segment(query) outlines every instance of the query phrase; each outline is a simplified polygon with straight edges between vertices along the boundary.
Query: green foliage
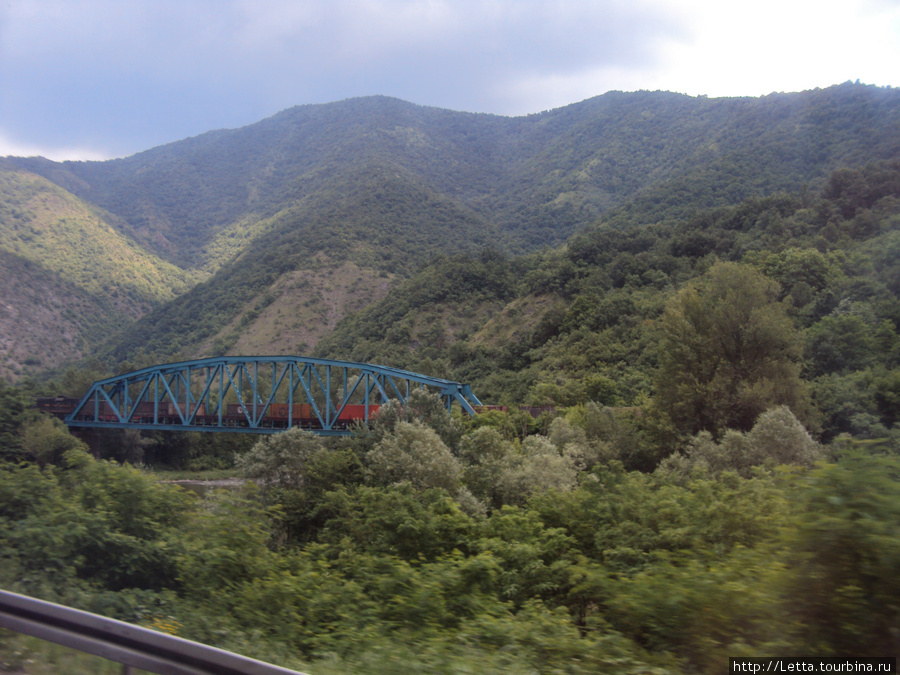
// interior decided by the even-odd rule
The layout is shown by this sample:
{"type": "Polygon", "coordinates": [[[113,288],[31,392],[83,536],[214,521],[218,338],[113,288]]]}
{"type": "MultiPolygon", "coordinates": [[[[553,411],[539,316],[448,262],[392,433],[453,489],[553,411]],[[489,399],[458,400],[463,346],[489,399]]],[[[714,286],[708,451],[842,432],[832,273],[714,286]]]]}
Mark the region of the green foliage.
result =
{"type": "Polygon", "coordinates": [[[42,374],[95,353],[97,345],[152,307],[175,297],[195,283],[198,275],[179,268],[140,247],[129,234],[120,230],[120,221],[34,172],[13,168],[4,160],[0,165],[0,293],[5,298],[4,343],[0,360],[0,376],[17,380],[26,374],[42,374]]]}
{"type": "Polygon", "coordinates": [[[444,404],[438,395],[428,392],[423,389],[415,389],[407,397],[405,405],[401,405],[399,401],[393,400],[380,407],[372,428],[372,439],[379,440],[397,431],[399,425],[404,422],[421,423],[437,434],[441,442],[453,451],[457,448],[462,431],[459,420],[448,415],[444,404]]]}
{"type": "MultiPolygon", "coordinates": [[[[230,592],[253,579],[264,575],[278,563],[267,546],[270,537],[272,513],[261,504],[252,486],[238,492],[220,491],[212,495],[206,508],[194,514],[190,522],[186,524],[182,553],[177,557],[178,581],[184,588],[188,597],[201,599],[205,602],[230,592]]],[[[224,597],[217,602],[228,602],[224,597]]]]}
{"type": "Polygon", "coordinates": [[[111,292],[134,301],[145,307],[154,302],[171,299],[193,282],[192,275],[142,250],[126,235],[119,231],[106,215],[49,181],[33,173],[0,166],[0,242],[3,250],[35,263],[45,269],[59,274],[59,278],[97,296],[111,292]]]}
{"type": "Polygon", "coordinates": [[[799,340],[783,305],[777,301],[778,286],[752,269],[738,264],[718,263],[700,280],[682,290],[671,302],[660,324],[660,366],[656,380],[655,403],[681,434],[693,434],[705,429],[718,436],[727,428],[748,430],[761,412],[774,403],[800,408],[803,403],[803,387],[799,377],[799,340]]]}
{"type": "MultiPolygon", "coordinates": [[[[192,495],[179,489],[163,485],[136,470],[104,462],[88,461],[65,478],[76,481],[72,495],[85,516],[81,524],[83,538],[73,555],[82,560],[77,573],[114,590],[136,587],[154,590],[174,586],[177,572],[172,556],[173,534],[186,523],[185,513],[192,495]]],[[[181,543],[174,543],[176,550],[181,543]]]]}
{"type": "Polygon", "coordinates": [[[834,313],[822,318],[807,331],[808,346],[807,351],[809,358],[816,366],[815,375],[834,373],[844,374],[866,368],[874,359],[873,338],[869,321],[859,315],[834,313]]]}
{"type": "Polygon", "coordinates": [[[684,474],[699,470],[715,474],[725,471],[732,471],[749,478],[754,472],[755,467],[773,467],[779,465],[789,465],[810,467],[825,456],[823,449],[809,434],[787,406],[778,406],[761,414],[751,430],[746,433],[736,430],[729,430],[723,436],[720,442],[716,442],[708,430],[701,432],[692,438],[685,456],[675,454],[666,459],[660,466],[660,470],[684,474]]]}
{"type": "Polygon", "coordinates": [[[9,459],[17,457],[21,442],[18,432],[24,420],[24,414],[29,404],[25,394],[22,390],[9,386],[4,380],[0,378],[0,459],[9,459]]]}
{"type": "MultiPolygon", "coordinates": [[[[766,411],[748,433],[727,430],[718,445],[739,447],[746,456],[705,454],[706,471],[681,472],[666,464],[652,474],[627,471],[604,453],[647,442],[628,430],[635,413],[590,404],[552,421],[545,436],[510,438],[490,425],[464,431],[454,456],[434,430],[417,420],[404,422],[398,409],[376,438],[349,441],[289,432],[259,441],[240,463],[262,486],[216,492],[203,501],[131,468],[96,460],[74,446],[58,464],[0,464],[0,584],[147,625],[168,626],[180,635],[282,663],[342,673],[363,666],[407,671],[413,668],[580,672],[719,672],[729,656],[780,653],[887,653],[896,648],[895,553],[898,467],[893,459],[854,454],[833,465],[805,468],[820,450],[786,407],[766,411]],[[407,476],[386,478],[362,468],[379,466],[378,452],[397,454],[380,469],[403,468],[407,476]],[[455,468],[448,487],[432,487],[430,476],[445,477],[448,460],[455,468]]],[[[46,458],[63,430],[38,424],[29,446],[46,458]]]]}
{"type": "Polygon", "coordinates": [[[398,422],[392,433],[384,437],[366,456],[368,467],[376,484],[388,485],[408,481],[418,489],[442,488],[454,493],[458,487],[461,470],[459,463],[437,434],[430,428],[420,422],[398,422]]]}
{"type": "Polygon", "coordinates": [[[58,419],[46,416],[42,416],[24,425],[20,446],[25,457],[43,467],[49,464],[61,464],[66,453],[74,451],[88,452],[88,447],[81,441],[69,434],[67,427],[58,419]]]}
{"type": "Polygon", "coordinates": [[[331,557],[349,547],[368,552],[399,556],[409,560],[421,558],[432,559],[466,547],[466,538],[473,526],[473,520],[464,513],[446,491],[439,489],[427,489],[419,493],[409,483],[388,487],[361,487],[351,492],[340,490],[327,495],[322,506],[330,515],[319,539],[330,547],[331,557]]]}
{"type": "MultiPolygon", "coordinates": [[[[896,147],[889,120],[895,93],[850,85],[794,97],[725,102],[658,94],[610,95],[530,119],[461,118],[383,99],[348,102],[329,109],[369,115],[351,131],[309,107],[270,121],[269,147],[291,126],[299,154],[238,153],[240,166],[217,163],[207,193],[230,192],[215,206],[192,194],[173,158],[213,159],[220,150],[212,136],[113,164],[68,166],[64,171],[93,185],[111,211],[136,216],[115,192],[142,171],[150,221],[193,224],[168,230],[154,245],[212,269],[238,250],[246,253],[182,301],[153,316],[161,332],[136,329],[122,351],[133,365],[216,341],[225,350],[281,297],[270,289],[284,274],[325,264],[314,253],[404,276],[382,302],[346,320],[318,349],[321,355],[382,362],[469,382],[484,400],[511,406],[467,421],[447,415],[440,401],[416,391],[406,405],[383,405],[375,424],[352,437],[326,440],[294,431],[256,441],[157,434],[145,438],[110,435],[92,447],[101,456],[192,466],[230,466],[233,454],[251,484],[201,500],[133,469],[92,459],[58,423],[28,415],[33,393],[0,384],[0,584],[144,624],[167,620],[181,635],[320,672],[722,672],[729,655],[893,653],[897,652],[897,474],[900,347],[900,164],[868,161],[896,147]],[[488,241],[532,247],[551,241],[603,210],[607,218],[556,249],[518,258],[475,252],[488,241]],[[710,147],[697,113],[733,118],[710,147]],[[535,419],[517,405],[548,402],[558,409],[535,419]],[[691,136],[655,147],[646,140],[664,131],[691,136]],[[421,263],[435,252],[456,254],[461,239],[473,254],[421,263]],[[839,131],[795,138],[797,124],[839,131]],[[847,446],[857,450],[832,465],[821,462],[847,446]],[[516,147],[538,149],[526,161],[509,145],[513,128],[516,147]],[[458,159],[435,166],[434,147],[458,159]],[[276,184],[261,179],[272,160],[276,184]],[[343,152],[354,172],[341,174],[343,152]]],[[[106,369],[99,361],[63,380],[76,388],[106,369]]],[[[149,223],[136,218],[124,228],[146,243],[149,223]]],[[[234,149],[251,142],[243,132],[224,136],[234,149]]]]}
{"type": "Polygon", "coordinates": [[[495,429],[488,427],[482,427],[474,430],[463,438],[460,448],[460,459],[464,462],[463,479],[468,490],[483,503],[496,508],[503,504],[504,497],[500,486],[502,474],[508,469],[510,459],[518,452],[515,443],[506,439],[495,429]]]}
{"type": "Polygon", "coordinates": [[[900,419],[900,371],[894,370],[876,381],[875,386],[874,399],[879,412],[881,416],[882,423],[888,427],[894,426],[900,419]]]}
{"type": "Polygon", "coordinates": [[[236,461],[236,468],[248,478],[259,481],[263,490],[301,489],[307,486],[311,466],[325,451],[321,438],[309,432],[296,428],[280,434],[264,437],[258,441],[248,453],[239,456],[236,461]]]}
{"type": "MultiPolygon", "coordinates": [[[[784,194],[751,199],[736,206],[704,209],[649,225],[626,222],[620,213],[572,238],[566,248],[507,262],[522,278],[504,307],[495,298],[458,305],[438,300],[453,291],[441,272],[449,270],[443,262],[397,289],[388,299],[340,325],[333,336],[319,345],[319,355],[389,362],[413,369],[429,369],[471,384],[481,397],[513,406],[528,403],[570,406],[592,402],[608,406],[645,406],[653,391],[662,352],[650,327],[659,323],[674,290],[696,283],[718,260],[741,262],[781,285],[768,285],[766,298],[781,305],[782,311],[802,333],[789,340],[790,362],[801,365],[798,351],[802,344],[806,358],[801,374],[814,380],[834,372],[849,373],[874,363],[894,367],[900,357],[898,283],[897,199],[889,193],[853,216],[869,218],[876,226],[862,231],[835,212],[823,230],[822,212],[830,212],[831,199],[806,193],[802,198],[784,194]],[[438,322],[444,327],[437,342],[415,327],[438,322]],[[447,314],[467,328],[453,335],[447,314]],[[877,327],[861,335],[859,327],[865,323],[877,327]],[[427,293],[417,288],[427,282],[427,293]]],[[[804,403],[802,391],[759,394],[790,405],[815,430],[815,414],[804,403]]],[[[861,175],[893,176],[899,169],[894,163],[859,170],[861,175]]],[[[646,453],[629,466],[651,469],[660,456],[646,453]]],[[[741,425],[745,431],[764,407],[754,405],[741,425]]],[[[650,415],[645,421],[661,430],[666,424],[650,415]]]]}
{"type": "Polygon", "coordinates": [[[155,590],[175,585],[176,570],[173,558],[173,535],[185,521],[191,495],[177,488],[167,487],[135,470],[93,460],[76,447],[67,453],[63,461],[71,467],[56,476],[47,469],[42,472],[34,465],[4,466],[0,504],[0,535],[6,555],[4,584],[20,583],[26,590],[38,590],[45,584],[61,593],[71,584],[75,588],[85,582],[116,591],[136,587],[155,590]]]}
{"type": "Polygon", "coordinates": [[[791,582],[796,585],[793,595],[797,601],[789,609],[799,622],[804,648],[824,654],[835,655],[871,653],[895,653],[900,646],[896,628],[900,619],[900,588],[896,573],[900,558],[900,463],[894,458],[875,458],[858,452],[843,457],[840,462],[820,468],[809,476],[809,485],[802,495],[796,529],[790,534],[791,556],[791,582]]]}
{"type": "Polygon", "coordinates": [[[539,436],[529,436],[522,444],[520,451],[508,454],[498,480],[497,489],[503,502],[507,504],[522,504],[534,495],[550,490],[563,492],[570,490],[575,486],[577,457],[562,453],[546,438],[539,436]]]}
{"type": "MultiPolygon", "coordinates": [[[[520,279],[530,291],[572,297],[583,290],[585,254],[603,268],[594,278],[617,288],[664,288],[690,277],[694,261],[713,255],[736,260],[757,249],[776,251],[788,236],[806,239],[789,245],[817,250],[884,231],[884,212],[896,195],[896,166],[888,160],[897,146],[895,90],[849,84],[823,90],[755,99],[714,100],[661,93],[612,93],[544,114],[518,118],[452,113],[379,97],[295,108],[241,130],[213,133],[111,162],[58,164],[37,158],[3,160],[4,173],[29,179],[76,210],[57,219],[74,234],[69,242],[126,241],[126,264],[100,273],[121,282],[98,286],[135,317],[149,308],[134,297],[195,286],[185,297],[154,312],[106,350],[122,361],[143,348],[156,358],[192,357],[201,351],[229,352],[262,318],[260,313],[299,270],[315,275],[330,266],[350,261],[368,274],[429,277],[422,266],[435,257],[495,249],[519,253],[559,244],[603,214],[616,231],[600,260],[581,246],[541,259],[539,267],[495,264],[490,254],[458,276],[450,270],[439,293],[462,296],[469,329],[484,297],[512,296],[520,279]],[[836,168],[821,203],[809,204],[809,197],[836,168]],[[723,218],[696,214],[709,209],[728,211],[723,218]],[[636,239],[623,232],[634,227],[644,230],[636,239]],[[216,278],[193,285],[210,273],[216,278]]],[[[386,320],[378,337],[363,343],[337,339],[328,350],[407,358],[406,348],[442,351],[456,340],[452,322],[386,320]],[[391,351],[379,342],[387,331],[393,335],[391,351]]],[[[634,387],[609,389],[621,373],[602,372],[603,379],[561,388],[562,399],[584,391],[606,404],[629,403],[634,387]]],[[[36,211],[17,182],[2,210],[21,249],[36,211]]],[[[65,267],[78,259],[66,260],[55,240],[47,252],[65,267]]],[[[555,335],[552,323],[534,334],[535,342],[544,343],[555,335]]],[[[323,312],[330,301],[310,295],[302,299],[323,312]]],[[[91,321],[91,310],[78,311],[78,324],[91,321]]],[[[802,284],[791,292],[796,301],[808,291],[802,284]]],[[[416,354],[409,364],[436,356],[416,354]]],[[[310,312],[309,321],[328,321],[310,312]]],[[[313,343],[304,335],[293,344],[313,343]]]]}

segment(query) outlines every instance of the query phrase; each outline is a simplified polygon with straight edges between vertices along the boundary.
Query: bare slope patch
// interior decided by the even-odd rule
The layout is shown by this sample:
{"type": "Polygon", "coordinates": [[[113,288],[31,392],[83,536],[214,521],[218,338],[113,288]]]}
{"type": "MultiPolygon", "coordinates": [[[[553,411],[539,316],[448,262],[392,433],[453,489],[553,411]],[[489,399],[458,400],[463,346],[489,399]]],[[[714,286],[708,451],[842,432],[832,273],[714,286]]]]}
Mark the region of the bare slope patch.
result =
{"type": "Polygon", "coordinates": [[[212,339],[200,344],[198,356],[220,353],[247,355],[269,355],[308,354],[325,335],[331,333],[341,319],[385,297],[392,282],[392,277],[378,271],[358,267],[355,263],[346,261],[338,265],[320,260],[321,264],[315,269],[296,270],[282,276],[264,292],[246,304],[240,313],[212,339]]]}

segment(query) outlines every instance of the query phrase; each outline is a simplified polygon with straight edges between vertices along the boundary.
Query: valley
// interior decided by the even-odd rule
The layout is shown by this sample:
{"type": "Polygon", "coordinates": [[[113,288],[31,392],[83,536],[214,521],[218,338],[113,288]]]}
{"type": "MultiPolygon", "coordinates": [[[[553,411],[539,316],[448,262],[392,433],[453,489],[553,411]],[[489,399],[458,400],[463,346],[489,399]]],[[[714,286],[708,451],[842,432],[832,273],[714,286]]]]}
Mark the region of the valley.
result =
{"type": "MultiPolygon", "coordinates": [[[[111,162],[51,162],[36,157],[0,160],[0,586],[313,673],[402,672],[722,673],[735,656],[895,654],[900,648],[900,249],[900,90],[847,83],[825,89],[744,99],[695,98],[661,92],[611,93],[538,115],[510,118],[425,108],[382,96],[293,108],[246,128],[207,133],[111,162]],[[163,363],[209,357],[290,355],[378,364],[468,384],[490,408],[464,415],[420,388],[347,420],[335,437],[300,403],[297,429],[286,403],[262,422],[284,432],[251,437],[249,417],[225,382],[275,382],[271,364],[238,372],[206,360],[195,374],[210,374],[233,425],[216,433],[177,429],[178,407],[168,400],[166,428],[71,430],[33,407],[37,396],[82,395],[97,380],[163,363]],[[169,482],[199,475],[231,481],[200,496],[169,482]]],[[[10,632],[0,631],[0,671],[47,663],[48,673],[68,659],[10,632]]],[[[160,392],[193,378],[190,368],[156,383],[160,392]]],[[[153,426],[160,410],[144,400],[142,412],[153,426]]]]}

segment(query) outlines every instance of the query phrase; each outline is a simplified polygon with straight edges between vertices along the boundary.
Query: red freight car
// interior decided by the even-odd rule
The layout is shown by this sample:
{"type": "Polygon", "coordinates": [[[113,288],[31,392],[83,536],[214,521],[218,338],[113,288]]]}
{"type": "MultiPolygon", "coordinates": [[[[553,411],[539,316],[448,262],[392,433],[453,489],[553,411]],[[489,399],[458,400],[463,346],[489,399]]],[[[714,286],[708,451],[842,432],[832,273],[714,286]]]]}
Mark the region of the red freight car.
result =
{"type": "Polygon", "coordinates": [[[55,397],[41,397],[37,399],[35,407],[39,410],[63,419],[73,412],[78,402],[78,399],[69,397],[59,396],[55,397]]]}
{"type": "MultiPolygon", "coordinates": [[[[207,415],[205,403],[181,403],[144,401],[137,404],[128,422],[139,424],[182,424],[182,415],[186,418],[196,410],[192,423],[204,426],[217,426],[219,414],[207,415]]],[[[271,403],[259,423],[261,426],[273,428],[288,428],[289,424],[312,429],[321,428],[321,422],[310,404],[294,404],[292,411],[287,403],[271,403]]],[[[346,404],[334,424],[334,428],[346,428],[358,421],[372,420],[377,414],[380,405],[346,404]]],[[[36,408],[63,419],[74,411],[80,399],[59,396],[55,397],[41,397],[36,400],[36,408]]],[[[86,421],[94,421],[95,410],[97,422],[118,422],[119,418],[107,402],[103,400],[97,404],[90,400],[81,410],[78,419],[86,421]]],[[[241,404],[227,404],[223,420],[227,426],[249,426],[254,411],[252,407],[246,407],[241,404]]],[[[256,415],[263,407],[258,405],[256,415]]]]}

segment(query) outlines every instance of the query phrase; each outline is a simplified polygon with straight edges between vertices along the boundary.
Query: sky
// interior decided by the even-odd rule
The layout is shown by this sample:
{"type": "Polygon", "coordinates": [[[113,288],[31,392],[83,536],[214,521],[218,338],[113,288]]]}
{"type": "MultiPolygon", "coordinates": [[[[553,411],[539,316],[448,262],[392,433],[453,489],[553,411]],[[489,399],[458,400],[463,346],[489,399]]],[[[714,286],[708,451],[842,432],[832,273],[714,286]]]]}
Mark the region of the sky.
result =
{"type": "Polygon", "coordinates": [[[666,90],[697,96],[755,96],[825,87],[851,80],[881,86],[900,86],[900,0],[410,0],[0,0],[0,155],[40,155],[56,160],[117,158],[215,129],[243,127],[295,105],[322,103],[379,93],[419,104],[462,111],[520,115],[556,108],[611,91],[666,90]]]}

